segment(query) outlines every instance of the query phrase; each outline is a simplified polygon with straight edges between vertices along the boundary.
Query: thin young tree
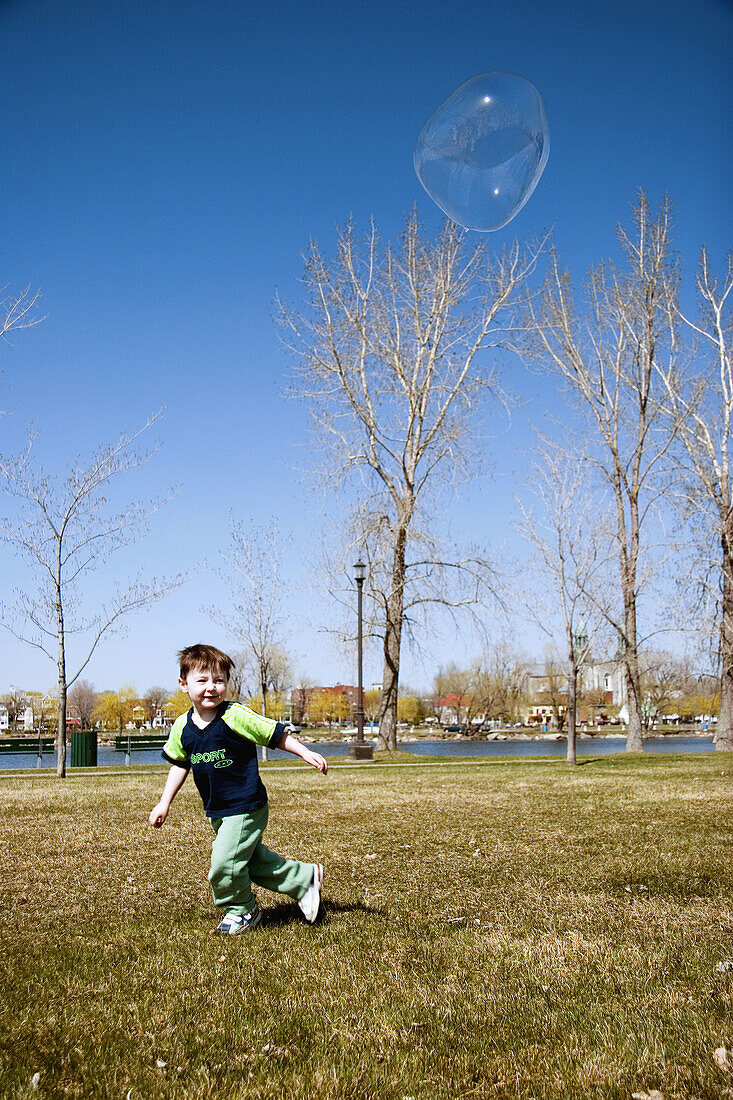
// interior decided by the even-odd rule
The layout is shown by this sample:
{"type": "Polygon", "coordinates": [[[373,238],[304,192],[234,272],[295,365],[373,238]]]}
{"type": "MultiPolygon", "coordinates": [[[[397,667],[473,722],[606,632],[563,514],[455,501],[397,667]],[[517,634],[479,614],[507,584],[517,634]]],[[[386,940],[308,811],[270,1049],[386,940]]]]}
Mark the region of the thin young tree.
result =
{"type": "Polygon", "coordinates": [[[285,629],[282,613],[282,586],[281,571],[282,553],[289,540],[280,536],[278,524],[274,521],[265,527],[258,527],[253,524],[232,523],[230,547],[221,554],[227,567],[219,573],[229,586],[232,598],[225,612],[215,612],[212,618],[245,646],[245,651],[239,657],[241,683],[240,690],[251,695],[259,694],[263,704],[269,691],[282,689],[284,654],[283,640],[285,629]],[[254,675],[255,683],[246,684],[250,673],[254,675]]]}
{"type": "Polygon", "coordinates": [[[575,766],[578,682],[590,653],[589,641],[600,628],[602,617],[598,608],[598,597],[592,599],[588,593],[602,593],[606,587],[602,579],[607,576],[608,550],[597,520],[599,509],[598,495],[588,491],[587,467],[582,455],[570,459],[563,450],[540,438],[531,478],[533,503],[519,501],[520,519],[517,530],[535,550],[532,574],[537,583],[522,594],[523,601],[535,623],[553,640],[558,632],[562,635],[563,666],[567,682],[567,764],[575,766]]]}
{"type": "Polygon", "coordinates": [[[305,307],[296,310],[279,302],[279,316],[285,340],[296,358],[293,393],[307,401],[324,458],[325,483],[370,503],[352,516],[353,544],[369,558],[369,593],[378,605],[383,664],[379,744],[395,748],[401,643],[411,604],[416,614],[434,603],[461,611],[483,599],[493,579],[480,556],[468,555],[464,561],[445,556],[435,538],[434,513],[438,491],[477,471],[478,415],[486,409],[486,398],[499,396],[490,351],[507,341],[514,307],[536,262],[540,246],[523,249],[515,242],[497,258],[490,255],[482,242],[469,248],[465,231],[447,221],[435,240],[424,239],[415,211],[408,216],[398,246],[382,246],[375,225],[361,242],[350,223],[339,233],[335,259],[330,262],[312,242],[304,266],[305,307]]]}
{"type": "MultiPolygon", "coordinates": [[[[278,524],[274,520],[268,526],[258,527],[252,524],[232,523],[230,546],[222,555],[227,568],[219,573],[231,589],[232,599],[225,613],[215,612],[211,615],[216,622],[234,636],[246,648],[240,659],[240,691],[245,692],[248,670],[254,673],[255,685],[249,685],[248,695],[259,695],[262,713],[266,713],[266,702],[269,691],[281,691],[289,670],[289,665],[283,644],[285,626],[282,615],[282,590],[281,571],[282,553],[289,540],[280,535],[278,524]]],[[[266,760],[266,750],[263,746],[262,757],[266,760]]]]}
{"type": "Polygon", "coordinates": [[[99,449],[89,460],[76,460],[62,481],[43,471],[33,452],[34,434],[29,435],[28,446],[19,457],[0,457],[0,480],[7,495],[16,501],[16,512],[0,521],[0,539],[13,547],[32,567],[28,587],[15,589],[11,602],[0,604],[0,622],[20,641],[47,654],[56,664],[58,689],[57,728],[57,774],[62,779],[66,773],[67,692],[88,665],[102,639],[119,626],[126,615],[158,600],[171,588],[181,583],[182,578],[144,580],[141,575],[127,585],[120,584],[108,600],[93,610],[84,597],[89,573],[105,564],[114,552],[137,541],[162,502],[126,504],[117,512],[107,499],[113,481],[148,461],[154,452],[140,448],[139,437],[159,418],[155,415],[140,428],[120,436],[116,441],[99,449]],[[75,668],[69,671],[70,644],[75,668]]]}
{"type": "Polygon", "coordinates": [[[682,486],[686,509],[698,531],[702,530],[711,539],[696,557],[701,567],[697,575],[705,602],[712,603],[718,625],[718,652],[721,676],[720,708],[715,744],[717,751],[733,751],[733,309],[733,253],[729,254],[725,277],[720,284],[712,272],[707,249],[702,249],[696,282],[700,307],[699,318],[690,318],[680,311],[680,316],[687,329],[697,338],[699,349],[694,371],[685,372],[675,363],[660,363],[658,369],[672,402],[673,414],[681,425],[680,436],[684,449],[682,461],[682,486]]]}
{"type": "Polygon", "coordinates": [[[529,303],[529,352],[566,384],[585,416],[591,459],[603,483],[610,488],[623,613],[614,620],[625,662],[629,717],[626,744],[627,751],[643,751],[639,659],[638,600],[651,562],[649,528],[665,496],[667,456],[680,424],[670,413],[670,398],[659,376],[660,367],[672,373],[678,352],[678,270],[671,253],[671,203],[665,199],[656,218],[652,218],[647,197],[642,192],[632,214],[633,232],[618,228],[618,238],[626,263],[622,271],[609,262],[590,270],[585,314],[578,316],[568,274],[562,271],[557,254],[552,250],[543,294],[529,303]]]}

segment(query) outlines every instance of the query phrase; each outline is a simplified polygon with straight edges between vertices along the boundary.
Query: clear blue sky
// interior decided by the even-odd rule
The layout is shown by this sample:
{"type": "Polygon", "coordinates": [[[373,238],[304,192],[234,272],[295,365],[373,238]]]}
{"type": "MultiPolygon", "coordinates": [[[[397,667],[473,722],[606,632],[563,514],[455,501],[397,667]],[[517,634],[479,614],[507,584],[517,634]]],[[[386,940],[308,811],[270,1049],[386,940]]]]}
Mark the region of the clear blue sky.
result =
{"type": "MultiPolygon", "coordinates": [[[[276,513],[282,530],[296,532],[297,552],[290,555],[292,647],[300,669],[323,681],[354,679],[351,663],[314,632],[304,562],[314,550],[324,518],[297,473],[309,458],[298,444],[308,428],[304,408],[281,398],[287,365],[271,319],[274,292],[296,296],[301,253],[312,236],[330,250],[336,226],[352,214],[361,226],[373,213],[384,235],[392,235],[416,200],[427,230],[437,230],[441,214],[422,190],[412,168],[413,143],[424,120],[459,84],[478,73],[500,69],[529,77],[545,96],[551,132],[550,160],[534,195],[510,226],[489,238],[496,245],[552,227],[565,262],[579,278],[590,264],[613,252],[615,227],[642,186],[655,206],[666,190],[673,199],[689,286],[700,246],[706,242],[718,266],[731,243],[731,197],[733,6],[722,0],[621,0],[597,6],[584,0],[534,0],[520,4],[487,0],[279,0],[0,0],[2,151],[0,155],[0,285],[42,287],[45,322],[4,349],[0,387],[3,450],[17,448],[31,418],[40,431],[39,451],[52,469],[166,406],[161,452],[128,488],[142,494],[176,483],[181,492],[154,524],[135,559],[157,574],[215,558],[226,541],[229,511],[263,522],[276,513]]],[[[231,647],[231,640],[211,624],[201,606],[225,604],[225,589],[205,571],[197,581],[130,622],[128,634],[102,647],[88,674],[98,687],[173,682],[175,648],[205,637],[231,647]]],[[[448,512],[455,531],[503,543],[530,419],[541,417],[547,393],[533,376],[511,380],[531,400],[511,430],[493,443],[494,479],[471,488],[448,512]]],[[[47,687],[55,680],[51,662],[0,634],[0,686],[47,687]]],[[[429,683],[436,652],[406,662],[407,681],[429,683]]],[[[6,547],[0,551],[4,590],[23,577],[20,564],[6,547]]],[[[379,662],[373,661],[365,678],[379,679],[379,662]]],[[[103,591],[108,579],[99,575],[91,592],[103,591]]],[[[316,601],[316,619],[328,610],[316,601]]]]}

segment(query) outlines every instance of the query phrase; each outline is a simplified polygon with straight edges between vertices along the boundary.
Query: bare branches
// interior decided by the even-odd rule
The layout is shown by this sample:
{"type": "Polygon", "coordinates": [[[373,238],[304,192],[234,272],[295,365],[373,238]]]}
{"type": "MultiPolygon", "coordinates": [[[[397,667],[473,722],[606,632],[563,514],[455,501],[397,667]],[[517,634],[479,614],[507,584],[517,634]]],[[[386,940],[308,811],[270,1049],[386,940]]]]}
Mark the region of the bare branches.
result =
{"type": "Polygon", "coordinates": [[[264,714],[268,692],[281,690],[287,664],[281,638],[285,629],[281,612],[281,570],[282,553],[289,540],[280,534],[277,522],[273,520],[267,527],[258,528],[250,523],[232,523],[230,548],[223,556],[227,568],[218,572],[232,591],[232,602],[225,613],[213,613],[212,618],[246,646],[246,659],[241,663],[243,674],[249,666],[254,674],[264,714]]]}
{"type": "Polygon", "coordinates": [[[18,457],[0,457],[0,474],[6,494],[18,502],[17,513],[0,521],[0,538],[17,549],[33,566],[33,589],[16,591],[12,607],[0,607],[0,622],[20,640],[41,650],[57,662],[59,693],[58,774],[65,775],[66,691],[88,665],[103,637],[118,628],[123,617],[162,598],[170,589],[182,583],[183,578],[143,580],[140,576],[90,615],[84,615],[81,583],[93,569],[108,561],[111,554],[136,541],[166,498],[148,503],[129,503],[117,512],[109,505],[109,485],[113,480],[147,462],[156,448],[141,449],[137,441],[161,416],[157,413],[138,429],[121,435],[116,441],[99,449],[88,461],[75,460],[62,482],[43,471],[33,458],[34,432],[29,433],[26,449],[18,457]],[[77,670],[70,675],[67,667],[68,643],[73,636],[77,670]]]}
{"type": "Polygon", "coordinates": [[[1,287],[0,292],[0,340],[9,343],[9,333],[33,327],[45,318],[36,314],[35,310],[41,295],[40,290],[32,292],[28,286],[17,296],[7,295],[7,287],[1,287]]]}
{"type": "Polygon", "coordinates": [[[465,669],[453,663],[440,670],[434,680],[435,709],[442,722],[453,721],[462,727],[464,733],[479,732],[498,720],[516,721],[527,669],[524,662],[507,644],[500,643],[487,649],[465,669]]]}
{"type": "Polygon", "coordinates": [[[626,262],[622,272],[608,262],[590,271],[584,316],[577,316],[568,275],[562,271],[556,254],[552,253],[542,296],[527,303],[528,352],[564,382],[585,415],[593,443],[588,457],[612,492],[615,537],[624,610],[621,632],[626,658],[630,716],[627,749],[642,749],[637,644],[637,602],[644,527],[667,487],[668,457],[681,425],[666,388],[660,384],[659,371],[675,372],[679,356],[678,267],[671,255],[671,205],[666,199],[654,220],[643,192],[633,210],[633,234],[619,228],[618,237],[626,262]]]}
{"type": "Polygon", "coordinates": [[[171,578],[154,578],[148,581],[138,578],[125,589],[120,589],[111,600],[104,604],[99,613],[87,620],[78,629],[91,634],[91,641],[85,658],[76,671],[67,681],[67,687],[73,685],[90,662],[103,636],[119,628],[121,618],[132,612],[140,610],[162,599],[171,591],[183,584],[186,578],[182,575],[171,578]]]}
{"type": "Polygon", "coordinates": [[[601,522],[602,508],[598,495],[589,490],[585,454],[569,457],[562,449],[541,437],[530,479],[536,506],[532,507],[520,502],[521,521],[517,529],[535,549],[533,583],[526,587],[523,601],[535,623],[554,641],[560,635],[562,639],[561,649],[568,687],[568,727],[567,762],[574,765],[578,676],[590,658],[592,641],[597,640],[602,623],[610,620],[608,571],[610,546],[601,522]]]}
{"type": "Polygon", "coordinates": [[[118,476],[146,463],[158,447],[141,450],[135,445],[141,434],[161,418],[157,413],[141,427],[98,450],[86,464],[77,459],[61,484],[33,461],[34,433],[29,433],[28,445],[19,458],[0,458],[0,473],[7,493],[21,502],[20,514],[0,520],[0,537],[35,560],[47,584],[51,602],[55,604],[57,588],[62,585],[66,590],[66,601],[70,601],[75,583],[85,574],[108,560],[109,556],[137,540],[154,514],[170,499],[170,495],[148,503],[130,502],[119,512],[110,511],[105,493],[108,483],[118,476]]]}
{"type": "Polygon", "coordinates": [[[32,293],[28,285],[19,295],[14,297],[5,293],[6,288],[0,289],[0,322],[0,338],[6,338],[9,332],[30,328],[41,322],[44,318],[35,314],[35,310],[41,297],[40,289],[32,293]]]}
{"type": "Polygon", "coordinates": [[[594,622],[606,617],[609,611],[598,609],[599,600],[594,594],[600,588],[608,590],[609,547],[607,533],[599,520],[604,508],[600,495],[589,488],[585,455],[569,456],[560,448],[541,438],[529,478],[536,506],[519,501],[521,519],[516,529],[535,549],[538,572],[534,577],[549,598],[544,600],[535,589],[529,595],[529,610],[538,625],[552,637],[557,635],[558,620],[564,640],[572,639],[582,618],[586,635],[595,633],[594,622]]]}
{"type": "Polygon", "coordinates": [[[296,359],[293,393],[308,399],[317,433],[326,451],[329,480],[340,481],[361,467],[367,468],[396,504],[410,487],[414,490],[427,468],[437,477],[441,467],[458,466],[468,453],[467,420],[476,414],[481,398],[497,386],[490,366],[478,353],[502,343],[511,327],[510,310],[537,256],[536,250],[521,251],[517,245],[496,260],[489,259],[482,245],[465,257],[464,234],[449,222],[436,242],[423,242],[415,214],[407,220],[399,252],[388,246],[379,254],[379,239],[374,225],[361,249],[351,224],[339,235],[336,260],[330,265],[312,244],[305,261],[306,311],[296,311],[278,302],[282,334],[296,359]]]}
{"type": "Polygon", "coordinates": [[[679,422],[683,453],[679,455],[682,480],[682,492],[687,514],[692,517],[699,550],[693,580],[716,605],[722,678],[720,713],[715,746],[733,751],[733,481],[731,463],[733,456],[733,314],[730,307],[733,300],[733,253],[729,254],[726,272],[721,284],[712,274],[707,250],[702,249],[696,281],[700,316],[693,320],[678,310],[678,318],[696,338],[699,353],[690,370],[684,371],[675,363],[660,363],[657,369],[671,404],[672,416],[679,422]],[[704,544],[718,548],[711,552],[704,544]]]}
{"type": "Polygon", "coordinates": [[[401,632],[412,625],[410,613],[435,603],[454,613],[475,609],[491,586],[491,569],[481,555],[444,556],[419,529],[427,526],[427,496],[436,489],[476,470],[476,430],[487,399],[501,397],[487,351],[512,342],[517,304],[543,245],[522,249],[516,243],[494,258],[482,243],[469,250],[463,230],[447,220],[435,241],[424,240],[415,211],[407,218],[398,246],[382,246],[373,222],[364,241],[358,241],[352,223],[339,234],[334,262],[327,261],[313,242],[304,260],[305,307],[298,311],[278,302],[282,337],[294,356],[293,394],[307,400],[324,459],[324,480],[337,488],[356,484],[369,498],[369,508],[357,511],[356,542],[370,560],[370,593],[381,620],[385,667],[381,728],[385,736],[394,744],[401,632]]]}

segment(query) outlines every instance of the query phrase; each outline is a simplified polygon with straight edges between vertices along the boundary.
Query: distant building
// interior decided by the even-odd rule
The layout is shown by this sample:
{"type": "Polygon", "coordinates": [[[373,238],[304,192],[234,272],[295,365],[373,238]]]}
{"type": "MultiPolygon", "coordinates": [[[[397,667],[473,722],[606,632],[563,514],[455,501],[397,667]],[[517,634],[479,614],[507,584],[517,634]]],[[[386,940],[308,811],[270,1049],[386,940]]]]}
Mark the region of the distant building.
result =
{"type": "Polygon", "coordinates": [[[7,707],[3,705],[0,705],[0,730],[9,730],[9,713],[7,707]]]}

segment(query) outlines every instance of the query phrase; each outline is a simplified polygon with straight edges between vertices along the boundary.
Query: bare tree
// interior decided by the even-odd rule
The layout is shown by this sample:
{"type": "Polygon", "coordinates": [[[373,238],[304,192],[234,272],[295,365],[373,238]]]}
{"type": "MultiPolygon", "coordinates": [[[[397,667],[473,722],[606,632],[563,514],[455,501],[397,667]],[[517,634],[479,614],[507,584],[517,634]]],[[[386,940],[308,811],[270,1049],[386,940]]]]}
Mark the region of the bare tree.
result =
{"type": "Polygon", "coordinates": [[[301,725],[305,724],[308,714],[309,699],[314,688],[314,685],[311,679],[303,675],[299,675],[291,693],[292,715],[292,719],[296,725],[301,725]]]}
{"type": "Polygon", "coordinates": [[[372,689],[364,692],[364,718],[371,728],[378,721],[380,710],[381,692],[377,689],[372,689]]]}
{"type": "MultiPolygon", "coordinates": [[[[227,567],[220,575],[229,585],[233,600],[225,613],[214,613],[211,617],[245,646],[245,652],[240,655],[239,668],[240,678],[239,689],[242,694],[247,688],[249,696],[260,695],[262,713],[266,712],[267,695],[270,690],[281,690],[289,672],[289,664],[281,640],[285,631],[281,609],[281,567],[282,553],[289,540],[280,536],[278,524],[274,521],[266,527],[258,528],[251,524],[232,523],[230,548],[222,555],[227,567]],[[247,684],[248,672],[254,673],[256,686],[247,684]]],[[[266,760],[266,750],[263,746],[262,757],[266,760]]]]}
{"type": "MultiPolygon", "coordinates": [[[[570,685],[566,670],[554,646],[548,644],[545,648],[542,701],[548,704],[552,711],[552,721],[556,730],[562,732],[569,712],[570,702],[570,685]]],[[[570,739],[568,735],[568,749],[570,746],[570,739]]],[[[568,760],[570,764],[575,760],[568,760]]]]}
{"type": "Polygon", "coordinates": [[[684,664],[681,660],[668,652],[661,650],[646,649],[641,656],[642,717],[645,729],[649,730],[661,719],[675,707],[675,700],[683,698],[687,678],[684,664]]]}
{"type": "Polygon", "coordinates": [[[230,673],[228,684],[228,697],[237,702],[243,702],[251,693],[248,689],[247,683],[248,677],[248,668],[251,667],[250,654],[246,651],[232,654],[233,666],[230,673]]]}
{"type": "Polygon", "coordinates": [[[27,449],[17,458],[0,457],[0,473],[6,493],[18,502],[18,514],[0,521],[0,537],[21,553],[32,565],[33,588],[15,590],[12,605],[0,605],[1,623],[19,640],[43,652],[56,662],[58,690],[57,775],[66,775],[66,722],[68,690],[85,670],[103,636],[119,626],[123,616],[161,598],[170,588],[182,582],[180,577],[170,581],[136,579],[126,587],[119,587],[107,603],[91,614],[84,614],[83,584],[90,572],[107,561],[111,553],[137,540],[151,515],[161,506],[161,500],[147,506],[132,502],[115,514],[107,500],[110,482],[147,461],[154,452],[139,450],[138,438],[157,419],[156,415],[138,430],[123,434],[113,443],[99,449],[88,462],[76,461],[70,468],[64,481],[60,483],[36,464],[32,450],[34,436],[30,434],[27,449]],[[77,658],[76,670],[71,675],[66,667],[70,639],[77,658]]]}
{"type": "Polygon", "coordinates": [[[480,688],[482,700],[482,706],[486,720],[497,720],[512,721],[516,719],[523,692],[523,684],[526,677],[526,659],[505,642],[499,642],[483,651],[480,662],[480,688]]]}
{"type": "Polygon", "coordinates": [[[498,643],[484,651],[465,668],[452,664],[439,671],[434,680],[434,694],[436,717],[441,717],[441,711],[455,711],[455,722],[465,728],[465,732],[479,734],[488,723],[495,720],[513,720],[521,697],[521,687],[525,674],[525,663],[506,643],[498,643]]]}
{"type": "Polygon", "coordinates": [[[506,341],[516,300],[535,264],[539,248],[522,249],[515,243],[497,258],[490,257],[483,243],[468,251],[465,232],[447,221],[435,242],[423,239],[415,211],[407,217],[399,247],[382,247],[374,224],[361,245],[350,223],[339,235],[335,261],[328,262],[313,242],[305,259],[304,282],[308,305],[301,312],[279,304],[285,339],[297,359],[293,391],[308,402],[325,458],[324,471],[328,486],[355,490],[370,503],[357,512],[351,527],[357,552],[369,555],[371,597],[378,603],[383,657],[380,745],[395,748],[401,642],[411,607],[416,614],[436,604],[458,611],[477,605],[491,585],[492,577],[478,554],[461,561],[445,556],[434,538],[428,536],[430,512],[437,490],[474,471],[477,458],[471,441],[485,397],[498,395],[495,376],[485,353],[506,341]]]}
{"type": "Polygon", "coordinates": [[[438,716],[445,723],[447,719],[449,725],[458,725],[464,730],[470,729],[472,720],[480,707],[480,699],[476,683],[481,662],[475,661],[467,667],[460,667],[453,662],[438,671],[434,678],[433,688],[438,716]]]}
{"type": "Polygon", "coordinates": [[[28,697],[25,691],[11,685],[9,692],[0,697],[0,705],[5,706],[8,712],[8,716],[10,727],[13,728],[23,715],[28,704],[28,697]]]}
{"type": "Polygon", "coordinates": [[[642,540],[664,492],[663,469],[679,423],[669,414],[669,398],[657,371],[673,371],[678,349],[676,313],[679,281],[676,265],[670,257],[671,205],[666,199],[654,221],[643,192],[633,210],[633,236],[618,227],[619,242],[626,259],[626,272],[618,271],[611,262],[590,271],[585,317],[577,317],[568,274],[564,273],[553,250],[543,293],[538,301],[530,300],[531,353],[565,382],[585,413],[591,439],[596,440],[590,456],[601,478],[611,488],[623,613],[613,620],[624,653],[629,711],[626,751],[643,751],[640,693],[638,611],[649,555],[649,540],[642,540]]]}
{"type": "Polygon", "coordinates": [[[698,364],[708,362],[708,368],[700,367],[692,374],[686,374],[674,364],[660,363],[658,369],[672,401],[674,415],[681,423],[680,437],[684,446],[683,485],[686,508],[697,530],[712,538],[713,549],[704,545],[697,559],[703,568],[698,572],[703,596],[714,605],[719,632],[718,646],[721,674],[720,712],[715,742],[717,751],[733,751],[733,345],[731,302],[733,298],[733,253],[729,254],[725,278],[720,286],[712,273],[707,251],[702,249],[696,282],[701,314],[695,321],[680,313],[683,322],[696,337],[701,349],[698,364]]]}
{"type": "MultiPolygon", "coordinates": [[[[521,517],[517,529],[535,550],[532,574],[535,583],[522,594],[524,603],[536,624],[553,640],[559,631],[563,640],[563,678],[567,685],[567,764],[576,764],[576,738],[578,687],[579,676],[590,654],[589,640],[600,628],[602,616],[597,608],[606,587],[608,552],[597,517],[600,509],[598,496],[587,489],[587,467],[582,455],[570,459],[563,450],[541,439],[537,459],[532,468],[531,483],[535,507],[519,502],[521,517]]],[[[559,709],[556,705],[555,710],[559,722],[559,709]]]]}
{"type": "Polygon", "coordinates": [[[157,684],[149,688],[141,698],[146,708],[147,716],[152,724],[158,714],[163,711],[171,695],[170,690],[157,684]]]}
{"type": "Polygon", "coordinates": [[[260,694],[263,704],[269,690],[281,690],[284,673],[283,661],[287,662],[281,642],[285,630],[281,610],[281,563],[283,549],[288,540],[280,536],[278,524],[274,521],[262,529],[250,524],[232,523],[230,548],[222,554],[227,567],[218,574],[229,584],[233,599],[227,610],[213,615],[215,621],[245,645],[245,652],[239,655],[240,693],[260,694]],[[254,674],[256,684],[248,683],[249,674],[254,674]]]}
{"type": "Polygon", "coordinates": [[[68,693],[68,703],[77,711],[82,729],[90,729],[92,724],[92,716],[98,701],[98,693],[90,681],[83,679],[78,679],[68,693]]]}

